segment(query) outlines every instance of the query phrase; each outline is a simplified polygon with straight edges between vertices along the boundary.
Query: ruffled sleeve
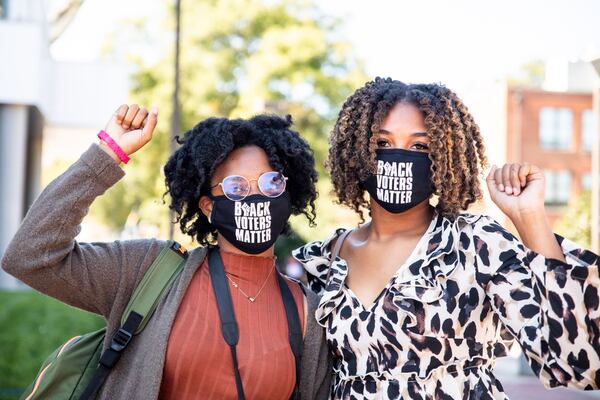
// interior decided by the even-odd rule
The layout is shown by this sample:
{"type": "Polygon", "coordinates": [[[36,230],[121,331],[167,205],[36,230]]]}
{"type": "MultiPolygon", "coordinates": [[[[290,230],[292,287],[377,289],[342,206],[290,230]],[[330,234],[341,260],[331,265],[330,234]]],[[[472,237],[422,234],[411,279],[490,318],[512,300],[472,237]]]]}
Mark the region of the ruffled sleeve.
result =
{"type": "Polygon", "coordinates": [[[528,249],[514,236],[489,217],[482,217],[473,227],[473,243],[476,254],[477,279],[484,288],[493,308],[504,325],[520,344],[532,369],[546,387],[564,386],[588,390],[600,388],[600,358],[599,259],[597,255],[580,247],[574,243],[557,235],[556,239],[562,248],[566,262],[544,257],[528,249]]]}
{"type": "Polygon", "coordinates": [[[329,268],[331,253],[330,244],[346,229],[340,228],[331,237],[323,241],[316,241],[310,242],[292,251],[292,255],[304,268],[307,274],[309,288],[318,295],[322,295],[325,289],[329,268]]]}
{"type": "Polygon", "coordinates": [[[315,293],[320,296],[320,301],[315,313],[315,317],[317,321],[321,326],[326,327],[329,316],[344,298],[342,288],[348,271],[346,262],[338,256],[331,264],[331,271],[330,273],[331,243],[346,229],[338,229],[332,237],[325,241],[317,241],[309,243],[293,251],[292,254],[296,260],[300,262],[306,269],[309,288],[315,293]]]}

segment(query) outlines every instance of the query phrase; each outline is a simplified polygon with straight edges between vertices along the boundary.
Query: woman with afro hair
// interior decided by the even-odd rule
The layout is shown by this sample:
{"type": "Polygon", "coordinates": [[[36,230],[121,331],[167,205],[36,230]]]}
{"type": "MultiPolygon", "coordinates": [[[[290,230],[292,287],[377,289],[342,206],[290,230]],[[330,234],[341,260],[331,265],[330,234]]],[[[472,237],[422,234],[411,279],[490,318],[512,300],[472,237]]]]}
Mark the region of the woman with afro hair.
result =
{"type": "Polygon", "coordinates": [[[274,243],[279,235],[288,231],[288,216],[304,213],[310,224],[314,223],[317,173],[311,148],[291,127],[291,118],[263,115],[248,119],[210,118],[199,123],[177,140],[180,146],[164,166],[167,191],[181,230],[203,245],[187,253],[183,269],[162,298],[148,324],[123,351],[111,347],[111,339],[119,329],[125,307],[145,273],[162,250],[172,243],[155,239],[131,240],[102,243],[81,243],[75,240],[81,222],[94,200],[122,178],[125,172],[119,165],[150,141],[157,121],[157,109],[149,111],[136,105],[121,105],[99,136],[102,142],[92,145],[69,169],[47,186],[32,206],[2,259],[2,268],[39,291],[69,304],[104,316],[108,322],[104,350],[120,352],[120,361],[113,366],[95,399],[304,399],[327,398],[330,385],[330,364],[323,330],[309,315],[314,315],[318,301],[312,292],[304,293],[299,284],[282,277],[275,268],[274,243]]]}
{"type": "Polygon", "coordinates": [[[600,387],[600,324],[598,256],[551,232],[544,208],[544,176],[538,167],[528,164],[507,164],[499,168],[492,166],[486,180],[491,199],[514,224],[522,242],[489,217],[461,212],[483,196],[479,180],[487,166],[482,136],[471,114],[455,93],[440,84],[405,84],[396,80],[378,78],[356,91],[344,104],[331,135],[328,164],[338,201],[356,211],[364,222],[365,211],[371,218],[352,230],[340,229],[328,240],[311,242],[292,253],[307,270],[310,288],[322,296],[315,317],[326,330],[326,336],[334,361],[334,376],[331,391],[332,399],[507,399],[502,387],[492,371],[496,360],[516,341],[521,347],[534,372],[547,388],[559,386],[589,390],[600,387]]]}

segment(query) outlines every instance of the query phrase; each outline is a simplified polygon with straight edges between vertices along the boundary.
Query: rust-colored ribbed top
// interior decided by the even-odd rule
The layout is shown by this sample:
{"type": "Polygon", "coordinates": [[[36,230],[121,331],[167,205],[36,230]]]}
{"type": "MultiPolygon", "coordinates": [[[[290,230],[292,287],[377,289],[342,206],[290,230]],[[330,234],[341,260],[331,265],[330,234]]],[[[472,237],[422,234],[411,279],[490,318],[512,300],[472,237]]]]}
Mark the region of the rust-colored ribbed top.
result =
{"type": "MultiPolygon", "coordinates": [[[[237,348],[238,361],[246,399],[289,399],[295,385],[295,361],[289,344],[287,320],[275,271],[269,274],[274,265],[274,258],[240,255],[221,251],[225,271],[247,295],[254,296],[268,277],[267,283],[255,302],[251,302],[230,283],[230,288],[234,310],[239,328],[240,338],[237,348]]],[[[178,310],[168,343],[159,399],[237,399],[237,394],[230,351],[221,334],[219,317],[206,259],[194,276],[178,310]]],[[[301,323],[304,328],[304,311],[303,294],[297,284],[288,282],[297,305],[301,323]]]]}

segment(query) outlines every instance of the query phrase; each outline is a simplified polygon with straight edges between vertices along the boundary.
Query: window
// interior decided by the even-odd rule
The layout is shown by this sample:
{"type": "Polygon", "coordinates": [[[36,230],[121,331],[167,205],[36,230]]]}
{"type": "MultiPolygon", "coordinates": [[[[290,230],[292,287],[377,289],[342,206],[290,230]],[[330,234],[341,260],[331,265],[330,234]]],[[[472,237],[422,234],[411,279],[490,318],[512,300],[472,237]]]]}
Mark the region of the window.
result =
{"type": "Polygon", "coordinates": [[[594,121],[593,114],[592,110],[588,109],[583,111],[582,116],[582,146],[583,150],[590,151],[592,150],[593,143],[594,137],[594,121]]]}
{"type": "Polygon", "coordinates": [[[557,108],[545,107],[540,109],[539,116],[539,130],[541,147],[554,150],[558,149],[563,150],[569,149],[571,144],[572,135],[573,115],[571,110],[567,108],[557,108]]]}
{"type": "Polygon", "coordinates": [[[546,180],[545,197],[545,204],[550,205],[564,205],[568,204],[570,195],[571,185],[571,175],[569,171],[552,171],[546,170],[545,173],[546,180]]]}
{"type": "Polygon", "coordinates": [[[6,19],[7,17],[7,6],[8,0],[0,0],[0,19],[6,19]]]}

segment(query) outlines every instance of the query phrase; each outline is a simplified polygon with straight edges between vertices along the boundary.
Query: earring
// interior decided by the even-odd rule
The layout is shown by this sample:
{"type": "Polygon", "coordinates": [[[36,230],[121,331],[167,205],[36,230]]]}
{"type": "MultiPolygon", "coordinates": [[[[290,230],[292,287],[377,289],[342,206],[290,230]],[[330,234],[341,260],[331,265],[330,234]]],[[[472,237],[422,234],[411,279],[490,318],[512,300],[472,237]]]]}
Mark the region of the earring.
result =
{"type": "Polygon", "coordinates": [[[212,224],[211,220],[212,210],[211,211],[207,217],[209,224],[212,224]]]}

